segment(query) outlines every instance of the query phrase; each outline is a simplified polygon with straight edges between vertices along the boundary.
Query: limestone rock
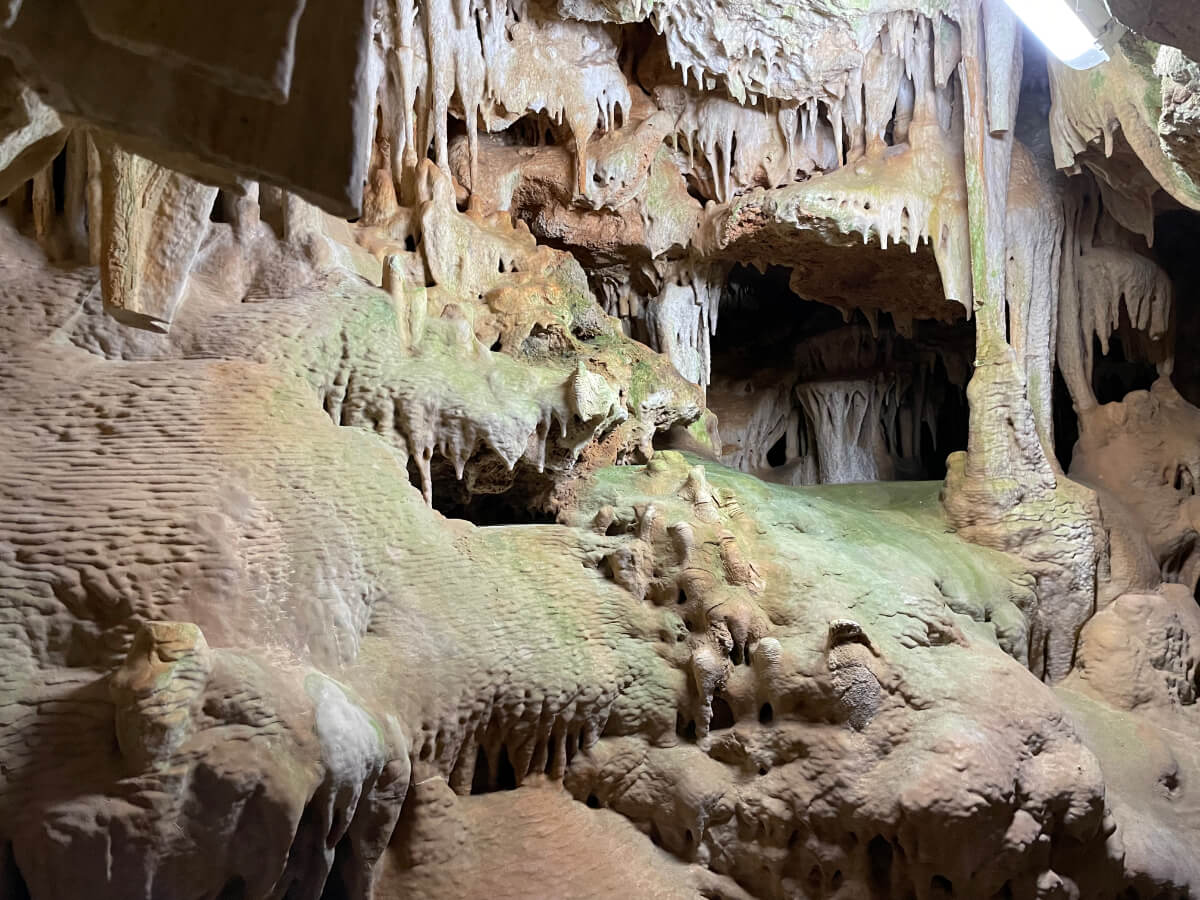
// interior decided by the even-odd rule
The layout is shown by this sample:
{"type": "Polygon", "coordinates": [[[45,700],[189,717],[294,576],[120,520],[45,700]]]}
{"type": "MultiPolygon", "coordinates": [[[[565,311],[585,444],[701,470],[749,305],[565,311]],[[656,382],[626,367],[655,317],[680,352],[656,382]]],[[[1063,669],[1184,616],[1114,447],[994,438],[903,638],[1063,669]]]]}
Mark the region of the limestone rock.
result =
{"type": "Polygon", "coordinates": [[[1198,100],[1192,29],[1169,2],[1113,9],[1131,25],[1102,67],[1079,73],[1052,60],[1001,0],[506,0],[169,4],[120,0],[25,0],[0,8],[0,511],[0,897],[64,900],[467,897],[977,898],[1119,900],[1200,895],[1200,607],[1200,381],[1195,380],[1198,100]]]}

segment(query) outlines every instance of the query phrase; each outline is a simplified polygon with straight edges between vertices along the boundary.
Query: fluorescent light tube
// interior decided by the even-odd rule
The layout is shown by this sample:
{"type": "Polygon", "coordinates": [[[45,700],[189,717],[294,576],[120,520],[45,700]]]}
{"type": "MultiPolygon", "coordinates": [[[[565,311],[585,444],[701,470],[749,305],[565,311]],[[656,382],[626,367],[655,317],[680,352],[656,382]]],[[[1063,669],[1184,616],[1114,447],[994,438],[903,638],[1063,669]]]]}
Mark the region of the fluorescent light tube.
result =
{"type": "Polygon", "coordinates": [[[1058,59],[1073,69],[1089,69],[1108,61],[1109,57],[1097,42],[1096,37],[1072,7],[1077,0],[1006,0],[1009,7],[1058,59]]]}

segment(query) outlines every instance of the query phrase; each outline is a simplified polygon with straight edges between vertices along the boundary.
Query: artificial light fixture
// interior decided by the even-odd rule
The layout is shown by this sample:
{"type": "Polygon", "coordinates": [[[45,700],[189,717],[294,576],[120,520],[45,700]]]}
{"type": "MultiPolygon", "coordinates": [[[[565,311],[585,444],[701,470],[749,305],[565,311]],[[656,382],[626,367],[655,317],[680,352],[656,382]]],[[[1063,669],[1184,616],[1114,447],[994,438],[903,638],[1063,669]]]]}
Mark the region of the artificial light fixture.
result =
{"type": "Polygon", "coordinates": [[[1057,58],[1071,68],[1079,70],[1090,69],[1110,59],[1102,43],[1104,38],[1118,33],[1119,27],[1109,12],[1104,0],[1006,0],[1008,6],[1057,58]]]}

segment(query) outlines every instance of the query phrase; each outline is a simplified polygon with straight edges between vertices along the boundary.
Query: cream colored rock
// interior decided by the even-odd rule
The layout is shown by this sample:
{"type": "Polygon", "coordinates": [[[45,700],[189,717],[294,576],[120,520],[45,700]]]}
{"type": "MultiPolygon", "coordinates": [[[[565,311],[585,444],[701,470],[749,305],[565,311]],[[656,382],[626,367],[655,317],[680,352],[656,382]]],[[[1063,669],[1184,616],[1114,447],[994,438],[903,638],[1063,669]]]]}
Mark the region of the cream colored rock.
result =
{"type": "Polygon", "coordinates": [[[96,900],[451,897],[1078,898],[1184,897],[1200,893],[1198,650],[1200,412],[1186,401],[1196,329],[1187,274],[1195,123],[1195,64],[1129,34],[1104,68],[1077,75],[1044,63],[1003,2],[526,0],[187,6],[107,0],[29,0],[0,7],[0,51],[16,64],[0,162],[12,185],[0,213],[0,897],[96,900]]]}
{"type": "Polygon", "coordinates": [[[66,131],[58,114],[41,100],[32,89],[10,71],[3,80],[3,118],[0,123],[0,196],[7,197],[48,165],[61,149],[66,138],[66,131]]]}
{"type": "Polygon", "coordinates": [[[100,176],[104,200],[100,229],[101,283],[106,309],[118,320],[141,329],[167,331],[184,296],[188,277],[205,233],[217,190],[125,150],[113,142],[104,142],[100,149],[100,176]]]}

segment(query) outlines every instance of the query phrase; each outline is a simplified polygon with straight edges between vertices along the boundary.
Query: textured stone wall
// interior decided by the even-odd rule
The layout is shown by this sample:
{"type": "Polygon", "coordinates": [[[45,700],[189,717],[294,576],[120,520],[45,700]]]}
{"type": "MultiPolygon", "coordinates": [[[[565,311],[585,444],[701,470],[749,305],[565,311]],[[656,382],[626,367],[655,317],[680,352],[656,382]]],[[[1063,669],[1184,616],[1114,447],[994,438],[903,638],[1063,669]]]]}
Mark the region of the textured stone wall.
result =
{"type": "Polygon", "coordinates": [[[1191,20],[1166,4],[1113,10],[1131,28],[1099,69],[1076,73],[1047,58],[999,0],[742,2],[571,0],[216,3],[192,8],[111,0],[15,0],[0,9],[0,454],[0,898],[392,899],[405,897],[1158,898],[1200,894],[1200,622],[1199,413],[1172,384],[1188,299],[1154,254],[1160,214],[1170,210],[1176,251],[1200,201],[1191,20]],[[1118,353],[1157,380],[1112,400],[1096,384],[1118,353]]]}

